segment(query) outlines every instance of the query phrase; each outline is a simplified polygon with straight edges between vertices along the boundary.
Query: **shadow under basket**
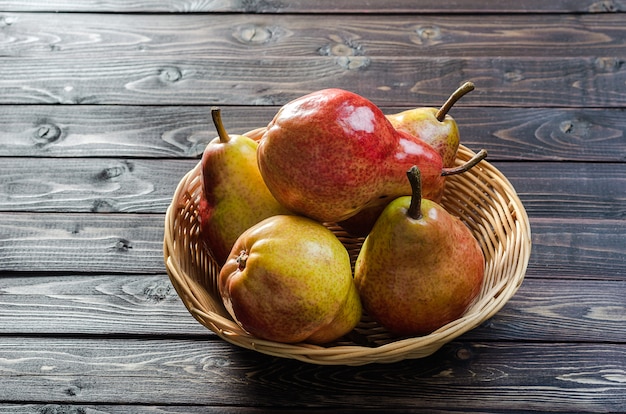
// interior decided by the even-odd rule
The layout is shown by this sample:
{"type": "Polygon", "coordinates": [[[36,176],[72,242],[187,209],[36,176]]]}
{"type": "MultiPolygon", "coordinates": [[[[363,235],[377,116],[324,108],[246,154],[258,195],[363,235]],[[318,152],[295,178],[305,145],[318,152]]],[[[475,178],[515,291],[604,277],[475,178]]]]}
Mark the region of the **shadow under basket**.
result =
{"type": "MultiPolygon", "coordinates": [[[[333,343],[322,346],[303,343],[287,344],[259,339],[249,334],[233,321],[223,305],[217,287],[217,281],[220,269],[200,240],[197,208],[202,189],[199,163],[183,177],[178,186],[166,214],[164,240],[164,258],[167,271],[173,285],[189,312],[203,325],[228,342],[266,354],[323,365],[361,365],[371,363],[386,363],[429,356],[448,342],[479,325],[497,313],[515,293],[522,283],[528,263],[531,249],[530,227],[526,212],[513,187],[503,174],[486,161],[482,161],[467,173],[446,177],[446,187],[441,204],[451,213],[459,217],[471,230],[481,246],[486,260],[485,277],[480,293],[462,317],[425,336],[413,337],[395,337],[365,315],[353,331],[333,343]]],[[[337,225],[326,225],[337,235],[349,252],[353,265],[364,238],[353,238],[337,225]]],[[[462,164],[475,154],[461,145],[458,151],[457,164],[462,164]]]]}

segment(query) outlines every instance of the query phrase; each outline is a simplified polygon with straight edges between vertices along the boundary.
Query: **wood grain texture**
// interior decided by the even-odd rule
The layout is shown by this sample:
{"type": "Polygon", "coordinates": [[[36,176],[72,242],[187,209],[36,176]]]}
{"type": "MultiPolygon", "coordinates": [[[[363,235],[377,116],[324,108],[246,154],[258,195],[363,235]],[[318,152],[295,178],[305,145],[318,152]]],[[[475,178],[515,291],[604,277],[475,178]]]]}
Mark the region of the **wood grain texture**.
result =
{"type": "MultiPolygon", "coordinates": [[[[140,214],[46,213],[43,217],[38,213],[2,213],[0,217],[0,272],[70,272],[101,273],[118,272],[131,274],[164,273],[162,246],[164,216],[159,214],[140,214]]],[[[571,218],[567,219],[536,219],[531,216],[531,226],[533,246],[527,277],[545,277],[605,280],[623,280],[626,273],[626,262],[623,249],[626,233],[626,221],[620,220],[571,218]]]]}
{"type": "MultiPolygon", "coordinates": [[[[599,279],[593,280],[558,279],[551,274],[543,274],[541,278],[534,278],[535,272],[528,274],[522,286],[500,312],[476,329],[462,336],[459,340],[499,340],[551,342],[611,342],[624,343],[626,334],[626,280],[610,281],[603,275],[598,275],[599,279]]],[[[538,246],[535,250],[548,251],[538,246]]]]}
{"type": "Polygon", "coordinates": [[[493,164],[509,179],[518,193],[528,214],[535,218],[578,218],[582,220],[584,217],[613,220],[623,220],[626,216],[626,194],[623,190],[626,186],[626,164],[622,163],[579,164],[575,163],[554,163],[550,162],[538,163],[494,162],[493,164]]]}
{"type": "Polygon", "coordinates": [[[164,213],[170,204],[176,187],[183,176],[197,164],[198,160],[164,160],[78,158],[58,159],[18,159],[12,158],[6,160],[1,167],[0,190],[0,199],[6,207],[0,209],[6,211],[29,211],[104,212],[164,213]]]}
{"type": "MultiPolygon", "coordinates": [[[[171,198],[181,178],[198,163],[198,159],[149,159],[47,158],[6,158],[0,168],[0,211],[13,212],[103,212],[164,213],[171,202],[171,198]]],[[[589,218],[622,219],[626,216],[626,163],[602,163],[597,165],[551,162],[492,162],[509,179],[518,193],[529,215],[536,217],[589,218]]]]}
{"type": "MultiPolygon", "coordinates": [[[[0,403],[0,414],[80,414],[84,413],[113,414],[201,414],[211,413],[222,414],[242,414],[246,413],[259,414],[293,414],[300,413],[304,409],[290,409],[265,407],[261,408],[249,407],[222,406],[182,405],[177,406],[167,405],[162,406],[148,405],[104,405],[82,404],[4,404],[0,403]]],[[[392,414],[401,413],[415,413],[448,414],[458,414],[459,411],[452,409],[435,409],[423,410],[419,408],[402,409],[387,408],[383,412],[392,414]]],[[[364,408],[354,409],[333,407],[332,412],[338,414],[380,413],[380,408],[364,408]]],[[[524,412],[507,410],[502,412],[508,414],[520,414],[524,412]]]]}
{"type": "Polygon", "coordinates": [[[588,220],[577,218],[568,219],[554,218],[531,218],[531,226],[533,247],[527,276],[547,277],[574,278],[582,277],[590,279],[603,280],[614,278],[623,279],[626,274],[626,257],[623,250],[626,243],[625,220],[612,220],[608,219],[588,220]]]}
{"type": "MultiPolygon", "coordinates": [[[[167,405],[163,406],[147,405],[104,405],[82,404],[4,404],[0,404],[0,414],[7,414],[76,414],[86,413],[111,414],[126,414],[130,412],[134,414],[204,414],[208,413],[225,414],[242,414],[246,413],[259,414],[293,414],[300,413],[304,409],[290,409],[265,407],[261,408],[250,407],[218,406],[184,405],[177,406],[167,405]]],[[[384,409],[384,413],[415,413],[448,414],[458,414],[459,411],[452,409],[432,409],[424,410],[412,407],[399,409],[391,408],[384,409]]],[[[359,414],[380,413],[380,408],[364,408],[354,409],[333,407],[332,412],[336,414],[359,414]]],[[[525,412],[506,410],[502,414],[520,414],[525,412]]],[[[498,411],[490,411],[495,414],[498,411]]]]}
{"type": "Polygon", "coordinates": [[[567,57],[623,57],[626,47],[622,40],[626,35],[622,14],[605,15],[583,14],[579,15],[543,14],[535,16],[530,24],[526,15],[500,15],[471,20],[463,15],[379,15],[363,14],[347,17],[340,15],[323,15],[319,16],[284,14],[261,15],[243,14],[134,14],[86,14],[8,13],[3,16],[5,24],[1,31],[5,34],[2,55],[6,57],[35,56],[42,58],[64,56],[75,58],[95,55],[157,57],[161,55],[220,57],[229,56],[246,57],[254,54],[269,57],[363,56],[372,57],[498,57],[508,56],[567,57]]]}
{"type": "Polygon", "coordinates": [[[162,275],[165,270],[162,251],[164,224],[164,215],[136,214],[71,214],[55,213],[35,214],[0,214],[0,272],[117,272],[143,274],[157,273],[162,275]]]}
{"type": "Polygon", "coordinates": [[[297,0],[286,2],[271,0],[258,1],[236,0],[142,0],[138,1],[110,0],[105,2],[98,0],[83,0],[79,4],[66,0],[31,0],[27,2],[16,0],[1,0],[0,8],[9,11],[54,11],[107,12],[129,13],[140,12],[228,12],[263,13],[352,13],[356,12],[375,13],[439,13],[443,12],[466,13],[532,13],[536,12],[547,13],[573,13],[577,12],[606,13],[626,11],[626,4],[621,0],[600,1],[596,0],[563,0],[547,2],[542,0],[525,0],[503,3],[497,0],[476,1],[468,0],[456,0],[453,5],[432,0],[420,1],[418,10],[411,0],[393,0],[382,3],[368,3],[366,8],[359,0],[342,1],[320,0],[313,2],[305,0],[297,0]]]}
{"type": "Polygon", "coordinates": [[[20,275],[0,277],[0,335],[52,335],[122,336],[166,337],[185,336],[205,337],[214,335],[197,322],[186,309],[170,282],[167,274],[149,275],[68,275],[61,273],[55,276],[31,275],[26,277],[20,275]]]}
{"type": "Polygon", "coordinates": [[[624,378],[625,374],[626,346],[622,344],[525,344],[452,342],[429,358],[392,364],[370,365],[363,367],[323,367],[275,358],[237,349],[221,341],[187,340],[150,340],[17,338],[7,337],[0,345],[0,376],[4,403],[25,403],[52,401],[62,404],[185,404],[191,402],[195,404],[285,408],[387,408],[388,398],[394,398],[394,408],[427,407],[438,409],[462,409],[480,406],[483,410],[539,410],[547,406],[554,410],[576,412],[587,411],[622,410],[626,407],[624,378]],[[536,358],[537,353],[545,356],[540,362],[536,358]]]}
{"type": "MultiPolygon", "coordinates": [[[[181,337],[209,338],[215,335],[196,321],[186,309],[165,274],[153,275],[60,275],[54,276],[30,275],[0,277],[0,336],[38,335],[53,336],[87,336],[118,337],[127,336],[148,338],[181,337]]],[[[626,280],[601,280],[538,278],[530,275],[519,290],[500,312],[477,328],[461,336],[460,341],[484,340],[579,342],[593,341],[622,343],[626,337],[626,280]]]]}
{"type": "MultiPolygon", "coordinates": [[[[92,105],[70,106],[40,105],[3,106],[0,115],[0,156],[59,157],[76,157],[181,158],[200,157],[207,143],[217,135],[210,117],[210,107],[166,106],[97,106],[92,105]]],[[[249,109],[240,107],[236,110],[223,108],[222,117],[230,133],[242,133],[268,123],[276,108],[255,108],[249,109]]]]}
{"type": "Polygon", "coordinates": [[[463,99],[463,105],[524,107],[620,107],[626,104],[626,66],[623,59],[615,57],[553,58],[504,57],[500,58],[451,58],[340,56],[261,58],[192,57],[173,55],[154,58],[106,56],[95,55],[83,59],[73,60],[63,56],[41,59],[31,56],[0,60],[0,104],[50,104],[185,105],[279,105],[312,91],[329,87],[344,87],[368,98],[378,105],[410,106],[416,104],[440,106],[452,90],[468,79],[475,82],[477,90],[463,99]]]}
{"type": "MultiPolygon", "coordinates": [[[[200,156],[207,143],[218,135],[211,121],[209,106],[178,106],[17,105],[3,107],[0,113],[0,156],[57,157],[82,157],[192,158],[200,156]]],[[[589,161],[622,162],[626,160],[626,117],[623,109],[501,108],[466,107],[461,100],[450,112],[459,126],[462,142],[472,149],[487,148],[490,160],[561,161],[589,161]]],[[[268,124],[278,110],[278,106],[223,106],[222,119],[230,134],[240,134],[268,124]]],[[[382,108],[385,113],[391,114],[410,109],[410,107],[386,107],[382,108]]],[[[420,106],[421,102],[416,101],[413,106],[420,106]]]]}
{"type": "Polygon", "coordinates": [[[418,1],[386,1],[110,0],[0,0],[0,414],[151,413],[431,413],[626,412],[626,119],[625,0],[418,1]],[[455,105],[451,113],[459,123],[463,143],[473,149],[488,148],[489,160],[511,180],[530,216],[533,249],[523,285],[506,305],[490,319],[426,359],[360,367],[311,365],[267,356],[230,345],[199,324],[186,309],[166,276],[162,248],[164,212],[181,177],[197,163],[205,146],[216,134],[208,113],[211,105],[221,105],[227,130],[238,134],[267,124],[283,103],[319,88],[340,87],[365,95],[390,114],[416,106],[440,106],[456,86],[470,79],[478,88],[455,105]]]}

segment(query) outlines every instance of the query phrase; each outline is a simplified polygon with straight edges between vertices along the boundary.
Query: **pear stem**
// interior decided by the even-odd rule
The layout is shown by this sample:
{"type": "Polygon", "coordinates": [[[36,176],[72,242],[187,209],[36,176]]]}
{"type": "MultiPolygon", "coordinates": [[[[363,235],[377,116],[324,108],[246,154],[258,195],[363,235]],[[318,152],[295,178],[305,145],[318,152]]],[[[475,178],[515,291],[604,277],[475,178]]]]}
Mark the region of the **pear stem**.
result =
{"type": "Polygon", "coordinates": [[[443,168],[441,175],[446,176],[454,175],[466,172],[472,168],[476,165],[481,161],[487,157],[487,150],[482,149],[470,159],[466,163],[456,167],[448,168],[443,168]]]}
{"type": "Polygon", "coordinates": [[[439,122],[443,122],[447,114],[454,104],[462,97],[474,89],[474,84],[468,81],[461,85],[457,90],[453,92],[447,100],[436,113],[436,118],[439,122]]]}
{"type": "Polygon", "coordinates": [[[407,172],[407,176],[409,180],[411,186],[412,192],[411,201],[409,207],[407,211],[407,215],[414,220],[418,220],[422,218],[421,207],[422,194],[421,191],[421,174],[419,168],[416,166],[412,166],[407,172]]]}
{"type": "Polygon", "coordinates": [[[221,143],[226,143],[230,141],[230,137],[225,128],[222,121],[221,116],[221,111],[219,107],[211,107],[211,115],[221,143]]]}
{"type": "Polygon", "coordinates": [[[244,250],[242,250],[239,255],[236,259],[236,261],[238,265],[238,270],[243,271],[246,267],[248,257],[248,253],[244,250]]]}

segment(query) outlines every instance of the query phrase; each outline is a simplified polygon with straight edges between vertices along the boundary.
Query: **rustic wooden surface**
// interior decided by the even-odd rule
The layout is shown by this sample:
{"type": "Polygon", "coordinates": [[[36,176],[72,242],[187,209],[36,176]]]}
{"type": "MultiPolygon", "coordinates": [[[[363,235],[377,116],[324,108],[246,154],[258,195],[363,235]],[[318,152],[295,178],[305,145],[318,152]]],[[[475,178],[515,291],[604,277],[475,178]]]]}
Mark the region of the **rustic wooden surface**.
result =
{"type": "Polygon", "coordinates": [[[18,1],[0,0],[0,413],[34,413],[369,412],[626,412],[626,17],[624,1],[459,1],[453,7],[442,1],[409,2],[305,1],[18,1]],[[281,104],[304,93],[324,87],[339,86],[368,96],[389,113],[421,105],[437,106],[463,80],[473,80],[478,88],[453,108],[465,146],[489,149],[491,162],[504,172],[518,191],[531,219],[533,249],[524,285],[496,316],[426,359],[354,367],[324,367],[266,356],[227,344],[192,319],[169,282],[162,259],[163,217],[178,180],[194,165],[214,133],[208,108],[220,104],[228,130],[237,134],[266,124],[281,104]]]}

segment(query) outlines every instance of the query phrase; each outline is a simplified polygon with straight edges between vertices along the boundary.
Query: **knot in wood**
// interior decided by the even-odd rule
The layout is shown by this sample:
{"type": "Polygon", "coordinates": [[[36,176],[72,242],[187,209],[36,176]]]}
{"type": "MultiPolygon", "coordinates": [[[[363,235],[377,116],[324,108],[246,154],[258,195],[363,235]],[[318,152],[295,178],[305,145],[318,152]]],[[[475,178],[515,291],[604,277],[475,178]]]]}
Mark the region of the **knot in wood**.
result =
{"type": "Polygon", "coordinates": [[[423,26],[418,26],[415,30],[420,39],[424,41],[428,41],[439,40],[441,37],[441,31],[438,26],[430,25],[425,25],[423,26]]]}
{"type": "Polygon", "coordinates": [[[336,63],[341,67],[347,70],[361,70],[366,68],[370,65],[371,61],[368,57],[360,56],[341,56],[336,59],[336,63]]]}
{"type": "Polygon", "coordinates": [[[128,250],[133,248],[131,243],[128,239],[120,238],[116,243],[114,247],[117,251],[123,252],[127,252],[128,250]]]}
{"type": "Polygon", "coordinates": [[[183,78],[183,74],[179,68],[175,67],[166,67],[161,70],[159,75],[162,80],[166,82],[173,83],[178,81],[182,79],[183,78]]]}
{"type": "Polygon", "coordinates": [[[106,181],[114,179],[134,170],[134,164],[128,161],[124,161],[119,163],[103,169],[97,174],[96,179],[100,181],[106,181]]]}
{"type": "Polygon", "coordinates": [[[121,165],[116,166],[108,167],[102,170],[98,175],[98,179],[102,181],[105,181],[113,179],[119,177],[124,174],[127,170],[121,165]]]}
{"type": "Polygon", "coordinates": [[[0,28],[4,28],[10,26],[14,23],[16,19],[14,16],[6,15],[1,15],[0,18],[0,28]]]}
{"type": "Polygon", "coordinates": [[[43,120],[36,128],[33,134],[33,138],[37,145],[41,146],[55,142],[62,136],[62,132],[61,128],[54,124],[44,121],[43,120]]]}
{"type": "Polygon", "coordinates": [[[248,24],[236,27],[233,33],[233,37],[242,43],[253,45],[261,45],[269,43],[281,36],[284,31],[278,27],[274,26],[268,26],[260,24],[248,24]]]}
{"type": "Polygon", "coordinates": [[[508,71],[504,73],[504,79],[509,82],[517,82],[521,81],[525,78],[524,77],[523,73],[519,70],[511,70],[513,71],[508,71]]]}
{"type": "Polygon", "coordinates": [[[624,63],[624,61],[616,58],[610,57],[600,57],[595,59],[594,65],[598,71],[610,73],[611,72],[616,72],[620,70],[624,63]]]}
{"type": "Polygon", "coordinates": [[[569,121],[564,121],[560,123],[559,129],[564,133],[568,133],[572,132],[573,128],[573,124],[572,121],[567,120],[569,121]]]}
{"type": "Polygon", "coordinates": [[[590,136],[591,132],[592,124],[587,121],[579,119],[575,119],[571,120],[566,120],[561,122],[559,126],[559,130],[564,134],[571,136],[569,137],[584,138],[590,136]]]}
{"type": "Polygon", "coordinates": [[[344,44],[337,44],[330,47],[330,54],[336,56],[354,56],[355,54],[355,50],[344,44]]]}
{"type": "Polygon", "coordinates": [[[333,35],[329,38],[334,42],[323,46],[318,49],[318,53],[323,56],[362,56],[364,53],[364,49],[362,45],[356,41],[352,39],[343,39],[342,37],[333,35]]]}
{"type": "Polygon", "coordinates": [[[144,293],[146,297],[149,301],[157,303],[163,301],[168,298],[171,294],[172,290],[171,289],[171,285],[167,284],[163,282],[159,282],[158,284],[149,286],[144,289],[144,293]]]}
{"type": "Polygon", "coordinates": [[[465,347],[460,347],[456,352],[456,358],[460,360],[468,360],[472,358],[472,351],[469,349],[465,347]]]}

